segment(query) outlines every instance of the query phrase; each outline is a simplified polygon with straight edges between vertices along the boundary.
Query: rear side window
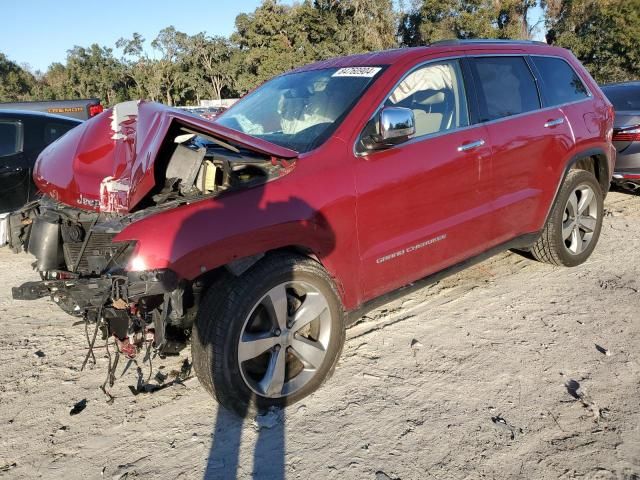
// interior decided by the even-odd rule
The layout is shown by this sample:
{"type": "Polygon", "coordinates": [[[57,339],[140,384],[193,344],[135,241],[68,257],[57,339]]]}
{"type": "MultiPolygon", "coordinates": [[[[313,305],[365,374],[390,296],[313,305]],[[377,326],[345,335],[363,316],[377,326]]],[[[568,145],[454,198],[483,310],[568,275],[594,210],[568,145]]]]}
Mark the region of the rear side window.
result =
{"type": "Polygon", "coordinates": [[[22,151],[22,123],[15,121],[0,121],[0,157],[14,154],[22,151]]]}
{"type": "Polygon", "coordinates": [[[43,141],[45,145],[48,145],[63,135],[72,128],[74,127],[74,125],[59,123],[46,123],[44,129],[44,136],[43,141]]]}
{"type": "Polygon", "coordinates": [[[503,57],[480,57],[472,59],[471,63],[478,85],[477,89],[480,114],[480,121],[484,122],[532,111],[540,108],[540,102],[535,81],[527,64],[523,57],[513,56],[503,57]]]}
{"type": "Polygon", "coordinates": [[[549,57],[539,57],[533,56],[531,59],[539,73],[543,86],[543,95],[546,106],[555,106],[580,100],[589,97],[588,91],[579,77],[570,65],[564,59],[549,57]]]}

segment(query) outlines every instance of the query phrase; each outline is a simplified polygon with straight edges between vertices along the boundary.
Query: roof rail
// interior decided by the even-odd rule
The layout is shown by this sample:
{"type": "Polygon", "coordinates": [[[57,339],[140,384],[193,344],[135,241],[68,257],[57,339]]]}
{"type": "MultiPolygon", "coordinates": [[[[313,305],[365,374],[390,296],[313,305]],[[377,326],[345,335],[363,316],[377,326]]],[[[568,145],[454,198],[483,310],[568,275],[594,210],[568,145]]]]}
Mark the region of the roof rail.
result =
{"type": "Polygon", "coordinates": [[[539,41],[531,40],[521,40],[499,39],[447,39],[433,42],[428,44],[429,46],[446,45],[453,45],[476,44],[490,44],[494,43],[499,44],[512,44],[516,45],[521,44],[529,45],[533,44],[542,45],[548,45],[547,43],[539,41]]]}

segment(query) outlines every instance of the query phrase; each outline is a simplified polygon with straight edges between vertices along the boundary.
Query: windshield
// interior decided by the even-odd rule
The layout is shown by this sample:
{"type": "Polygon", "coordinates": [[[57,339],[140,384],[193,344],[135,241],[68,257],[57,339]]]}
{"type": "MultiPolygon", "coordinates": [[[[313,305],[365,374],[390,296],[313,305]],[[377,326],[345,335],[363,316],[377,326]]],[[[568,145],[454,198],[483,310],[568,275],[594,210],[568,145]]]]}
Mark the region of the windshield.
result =
{"type": "Polygon", "coordinates": [[[350,67],[315,70],[284,75],[269,81],[241,100],[229,110],[216,119],[216,123],[302,153],[309,151],[319,146],[332,134],[355,103],[382,70],[382,67],[350,67]]]}

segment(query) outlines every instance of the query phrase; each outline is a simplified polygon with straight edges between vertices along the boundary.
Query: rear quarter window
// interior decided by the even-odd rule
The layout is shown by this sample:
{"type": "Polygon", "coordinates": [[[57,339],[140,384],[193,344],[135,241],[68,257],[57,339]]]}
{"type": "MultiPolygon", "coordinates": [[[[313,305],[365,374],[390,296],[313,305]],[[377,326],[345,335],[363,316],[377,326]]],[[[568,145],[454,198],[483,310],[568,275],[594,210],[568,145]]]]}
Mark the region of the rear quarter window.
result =
{"type": "Polygon", "coordinates": [[[503,57],[481,57],[473,58],[471,64],[476,79],[481,122],[489,121],[511,116],[539,109],[540,103],[537,87],[533,76],[524,58],[517,56],[507,56],[503,57]]]}
{"type": "Polygon", "coordinates": [[[23,147],[22,143],[22,124],[18,121],[0,121],[0,157],[10,155],[21,152],[23,147]]]}
{"type": "Polygon", "coordinates": [[[564,60],[560,58],[532,56],[531,59],[537,70],[542,82],[543,90],[543,95],[546,106],[555,106],[580,100],[589,97],[588,91],[580,78],[571,66],[564,60]]]}

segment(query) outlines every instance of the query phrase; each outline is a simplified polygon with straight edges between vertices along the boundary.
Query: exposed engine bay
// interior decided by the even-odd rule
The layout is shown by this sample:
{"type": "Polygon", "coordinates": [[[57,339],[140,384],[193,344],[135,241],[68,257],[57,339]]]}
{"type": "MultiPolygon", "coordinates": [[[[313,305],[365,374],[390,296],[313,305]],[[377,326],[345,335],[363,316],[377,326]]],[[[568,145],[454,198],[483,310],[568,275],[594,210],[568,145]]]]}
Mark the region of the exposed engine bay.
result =
{"type": "Polygon", "coordinates": [[[146,347],[154,348],[160,355],[176,353],[187,344],[202,290],[212,282],[206,275],[195,281],[184,280],[171,270],[145,270],[130,268],[135,242],[114,242],[114,237],[128,226],[142,219],[166,210],[259,185],[281,176],[293,168],[294,162],[281,160],[174,122],[161,144],[154,168],[155,186],[133,210],[123,213],[72,207],[46,195],[9,216],[8,235],[9,246],[16,252],[26,251],[35,257],[34,267],[42,279],[13,288],[13,298],[21,300],[31,300],[48,296],[67,313],[84,319],[87,324],[95,324],[95,331],[101,330],[103,340],[114,339],[119,352],[132,359],[146,347]]]}
{"type": "Polygon", "coordinates": [[[169,201],[187,201],[191,199],[219,194],[228,190],[252,186],[263,183],[278,176],[282,171],[281,164],[267,156],[239,148],[229,143],[211,136],[196,132],[184,126],[177,130],[173,141],[175,145],[172,154],[163,156],[156,164],[156,168],[165,173],[157,180],[157,184],[164,185],[160,190],[152,194],[151,199],[154,205],[162,205],[169,201]]]}

